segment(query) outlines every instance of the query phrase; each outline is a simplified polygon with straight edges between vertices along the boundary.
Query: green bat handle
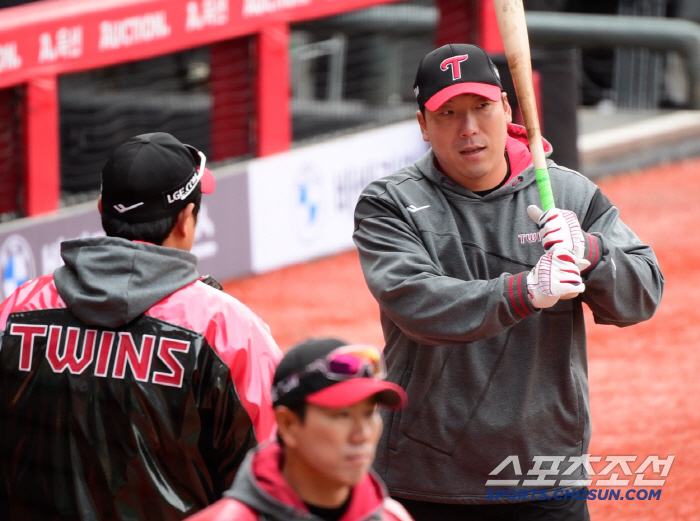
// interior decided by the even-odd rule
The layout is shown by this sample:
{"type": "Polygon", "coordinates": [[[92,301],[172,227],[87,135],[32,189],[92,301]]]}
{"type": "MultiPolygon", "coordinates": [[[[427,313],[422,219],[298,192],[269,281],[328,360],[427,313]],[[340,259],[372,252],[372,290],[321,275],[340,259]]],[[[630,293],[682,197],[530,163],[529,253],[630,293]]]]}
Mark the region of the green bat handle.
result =
{"type": "Polygon", "coordinates": [[[547,211],[555,208],[555,204],[548,171],[545,167],[540,169],[535,169],[536,178],[542,204],[542,210],[547,211]]]}

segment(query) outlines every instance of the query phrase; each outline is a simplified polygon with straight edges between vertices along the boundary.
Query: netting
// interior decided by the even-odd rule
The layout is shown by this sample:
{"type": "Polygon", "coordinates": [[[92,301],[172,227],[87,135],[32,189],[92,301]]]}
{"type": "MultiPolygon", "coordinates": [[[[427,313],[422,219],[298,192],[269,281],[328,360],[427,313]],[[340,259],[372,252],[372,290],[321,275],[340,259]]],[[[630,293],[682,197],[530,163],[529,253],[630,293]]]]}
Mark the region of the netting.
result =
{"type": "Polygon", "coordinates": [[[64,76],[59,81],[61,160],[61,186],[63,203],[67,204],[91,197],[100,187],[100,172],[111,151],[132,136],[156,131],[169,132],[181,141],[192,145],[204,152],[212,160],[224,160],[245,157],[251,151],[249,126],[252,116],[252,82],[248,39],[244,38],[177,53],[64,76]]]}
{"type": "Polygon", "coordinates": [[[17,217],[20,209],[20,186],[23,167],[23,150],[21,126],[22,119],[20,112],[22,92],[22,88],[0,89],[0,221],[17,217]]]}
{"type": "Polygon", "coordinates": [[[290,56],[292,94],[293,140],[300,141],[392,122],[413,117],[416,107],[412,86],[418,62],[434,45],[438,14],[437,8],[429,1],[382,5],[345,14],[292,25],[290,56]]]}

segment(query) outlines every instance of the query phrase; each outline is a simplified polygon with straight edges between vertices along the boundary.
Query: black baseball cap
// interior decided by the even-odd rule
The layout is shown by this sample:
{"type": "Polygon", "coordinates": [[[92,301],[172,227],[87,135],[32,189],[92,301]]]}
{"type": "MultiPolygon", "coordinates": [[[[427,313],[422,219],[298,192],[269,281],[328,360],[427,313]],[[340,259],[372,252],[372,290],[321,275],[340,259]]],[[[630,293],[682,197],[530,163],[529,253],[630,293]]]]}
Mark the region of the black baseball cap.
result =
{"type": "Polygon", "coordinates": [[[399,409],[405,406],[407,399],[405,391],[399,386],[384,379],[386,373],[383,355],[378,348],[370,345],[350,344],[335,338],[309,339],[291,348],[279,363],[274,375],[272,390],[273,406],[297,404],[303,402],[330,408],[339,408],[349,406],[374,396],[378,403],[393,409],[399,409]],[[365,359],[371,362],[364,363],[365,359]]]}
{"type": "Polygon", "coordinates": [[[434,111],[452,97],[462,94],[475,94],[483,96],[493,101],[501,100],[502,86],[498,70],[486,53],[481,47],[471,44],[447,44],[427,54],[421,61],[418,68],[414,85],[414,91],[419,107],[434,111]]]}
{"type": "Polygon", "coordinates": [[[205,166],[206,159],[203,153],[191,146],[182,143],[170,134],[162,132],[136,135],[116,149],[106,163],[102,171],[102,212],[129,223],[148,222],[176,214],[180,211],[200,193],[210,194],[215,190],[215,181],[212,173],[205,166]]]}

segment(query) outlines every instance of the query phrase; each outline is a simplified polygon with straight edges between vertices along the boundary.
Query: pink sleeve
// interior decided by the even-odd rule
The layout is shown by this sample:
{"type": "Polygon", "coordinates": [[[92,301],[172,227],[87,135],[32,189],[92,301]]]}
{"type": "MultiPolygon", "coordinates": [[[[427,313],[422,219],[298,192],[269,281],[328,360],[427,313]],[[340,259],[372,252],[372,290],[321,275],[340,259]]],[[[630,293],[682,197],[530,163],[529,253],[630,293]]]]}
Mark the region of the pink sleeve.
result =
{"type": "Polygon", "coordinates": [[[227,353],[219,352],[231,369],[232,378],[239,393],[239,398],[252,420],[258,443],[262,443],[270,439],[275,432],[276,428],[271,399],[270,391],[275,370],[283,354],[272,337],[268,327],[261,319],[251,313],[252,316],[248,325],[248,339],[245,357],[238,355],[233,363],[229,363],[226,357],[227,353]]]}
{"type": "Polygon", "coordinates": [[[395,500],[391,498],[387,497],[384,501],[384,510],[385,514],[384,518],[388,521],[413,521],[413,519],[403,506],[395,500]]]}
{"type": "Polygon", "coordinates": [[[54,288],[53,275],[46,275],[26,282],[18,288],[6,299],[0,305],[0,332],[5,330],[9,314],[14,312],[48,308],[64,308],[65,304],[54,288]]]}
{"type": "Polygon", "coordinates": [[[15,292],[6,299],[0,304],[0,331],[4,331],[7,326],[7,320],[9,315],[13,310],[17,297],[15,292]]]}
{"type": "Polygon", "coordinates": [[[229,368],[239,399],[252,421],[258,443],[268,440],[275,431],[270,392],[275,369],[283,354],[270,334],[269,327],[248,308],[232,296],[199,282],[195,282],[168,297],[151,308],[147,314],[204,334],[208,343],[229,368]]]}

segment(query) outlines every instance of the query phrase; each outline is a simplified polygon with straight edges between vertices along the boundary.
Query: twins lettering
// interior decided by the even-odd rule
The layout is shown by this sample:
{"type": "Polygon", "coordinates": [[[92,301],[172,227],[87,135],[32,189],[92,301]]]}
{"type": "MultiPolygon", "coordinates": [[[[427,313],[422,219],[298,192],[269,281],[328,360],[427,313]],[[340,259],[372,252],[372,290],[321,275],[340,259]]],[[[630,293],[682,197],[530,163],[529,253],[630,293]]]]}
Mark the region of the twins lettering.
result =
{"type": "Polygon", "coordinates": [[[98,334],[98,330],[72,327],[20,324],[12,324],[9,333],[20,337],[20,349],[19,370],[30,372],[35,342],[46,337],[46,348],[45,355],[51,369],[56,373],[61,373],[67,369],[71,374],[81,374],[94,363],[94,376],[124,379],[128,367],[136,380],[166,386],[181,387],[183,382],[184,368],[174,355],[175,352],[187,353],[191,346],[191,342],[144,334],[139,348],[131,332],[104,331],[98,334]],[[168,371],[152,371],[152,364],[156,356],[163,364],[168,371]],[[114,354],[114,362],[110,370],[110,361],[114,354]],[[78,347],[82,336],[82,350],[78,347]]]}

